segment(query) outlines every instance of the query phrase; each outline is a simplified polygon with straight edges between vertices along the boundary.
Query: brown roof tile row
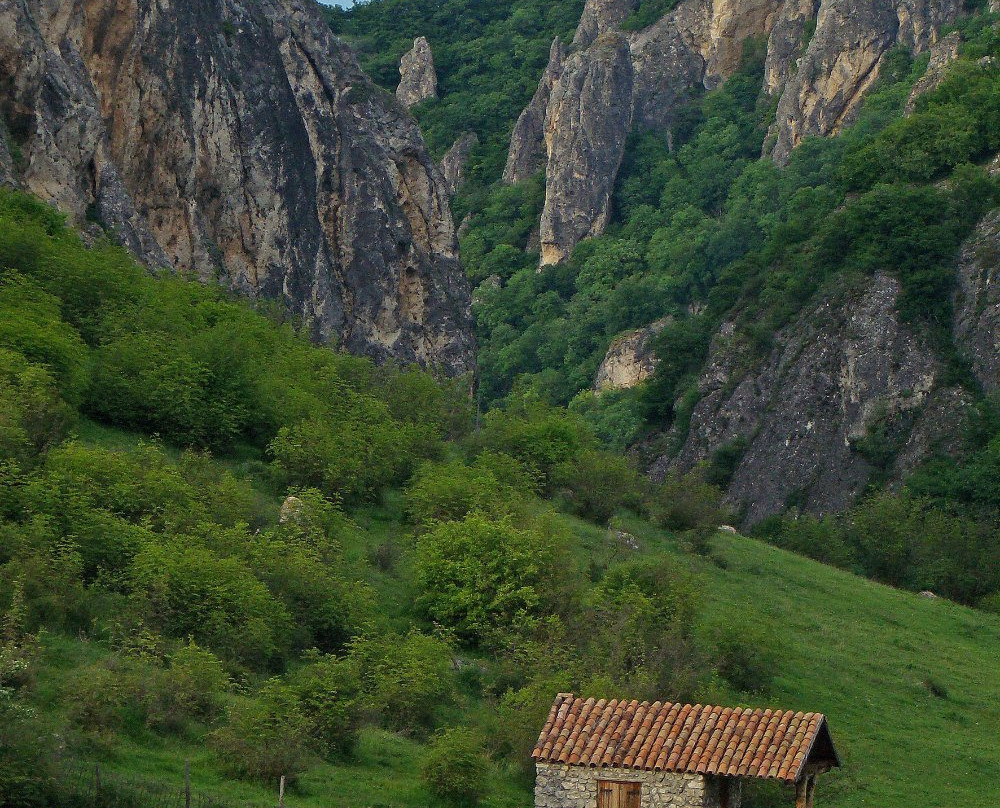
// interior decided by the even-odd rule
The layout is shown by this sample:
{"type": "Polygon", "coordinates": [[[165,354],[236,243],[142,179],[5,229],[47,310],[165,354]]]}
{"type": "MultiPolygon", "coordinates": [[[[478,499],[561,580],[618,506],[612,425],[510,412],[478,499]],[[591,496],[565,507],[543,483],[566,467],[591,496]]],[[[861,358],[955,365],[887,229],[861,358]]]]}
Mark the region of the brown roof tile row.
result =
{"type": "Polygon", "coordinates": [[[822,714],[633,701],[582,699],[569,694],[558,695],[532,755],[535,761],[594,767],[614,767],[671,772],[778,779],[794,783],[799,777],[825,721],[822,714]]]}

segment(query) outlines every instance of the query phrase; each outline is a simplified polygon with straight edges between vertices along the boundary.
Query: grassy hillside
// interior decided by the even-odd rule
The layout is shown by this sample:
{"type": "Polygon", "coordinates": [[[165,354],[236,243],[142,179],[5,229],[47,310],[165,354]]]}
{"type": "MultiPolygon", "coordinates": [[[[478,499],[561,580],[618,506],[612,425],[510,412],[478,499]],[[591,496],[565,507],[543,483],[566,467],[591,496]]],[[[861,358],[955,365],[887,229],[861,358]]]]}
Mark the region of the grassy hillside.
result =
{"type": "MultiPolygon", "coordinates": [[[[1000,720],[1000,619],[942,601],[933,601],[885,587],[746,538],[720,534],[714,541],[715,561],[688,556],[673,537],[636,518],[622,524],[639,539],[642,556],[668,555],[697,570],[704,605],[703,628],[741,613],[753,615],[752,624],[777,630],[780,661],[770,693],[756,698],[718,691],[712,695],[748,704],[824,711],[829,719],[845,768],[820,779],[820,804],[838,808],[911,804],[925,808],[990,808],[1000,800],[1000,749],[994,739],[1000,720]]],[[[289,794],[289,805],[305,808],[366,808],[372,806],[424,807],[433,800],[416,775],[427,749],[422,742],[374,728],[363,731],[350,761],[313,767],[289,794]]],[[[229,780],[205,745],[184,738],[164,740],[142,733],[103,750],[105,771],[160,782],[179,782],[185,757],[191,759],[194,790],[228,802],[263,806],[272,801],[274,788],[229,780]]],[[[101,645],[52,636],[45,641],[48,664],[39,690],[58,689],[59,680],[102,653],[101,645]]],[[[622,551],[609,543],[607,532],[570,517],[562,517],[573,532],[574,556],[581,564],[602,563],[622,551]]],[[[493,767],[488,806],[530,806],[530,789],[513,767],[493,767]]],[[[359,514],[369,537],[348,551],[362,555],[383,536],[405,532],[406,527],[388,507],[359,514]]],[[[395,576],[371,574],[387,615],[400,612],[398,596],[408,588],[395,576]]],[[[466,707],[480,712],[486,707],[474,698],[466,707]]],[[[782,804],[766,793],[758,804],[782,804]]]]}

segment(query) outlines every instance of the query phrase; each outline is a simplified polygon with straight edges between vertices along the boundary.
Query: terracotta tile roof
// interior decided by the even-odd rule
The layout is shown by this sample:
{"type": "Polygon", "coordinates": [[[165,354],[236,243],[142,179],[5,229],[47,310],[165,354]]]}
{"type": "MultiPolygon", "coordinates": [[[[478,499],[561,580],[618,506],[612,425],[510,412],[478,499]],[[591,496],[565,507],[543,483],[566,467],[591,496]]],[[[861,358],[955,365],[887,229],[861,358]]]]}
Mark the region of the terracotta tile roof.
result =
{"type": "Polygon", "coordinates": [[[534,761],[593,767],[613,767],[687,773],[777,779],[788,782],[798,781],[807,761],[840,766],[823,714],[745,709],[669,703],[584,699],[568,694],[558,694],[532,755],[534,761]],[[822,751],[813,754],[815,744],[822,735],[822,751]]]}

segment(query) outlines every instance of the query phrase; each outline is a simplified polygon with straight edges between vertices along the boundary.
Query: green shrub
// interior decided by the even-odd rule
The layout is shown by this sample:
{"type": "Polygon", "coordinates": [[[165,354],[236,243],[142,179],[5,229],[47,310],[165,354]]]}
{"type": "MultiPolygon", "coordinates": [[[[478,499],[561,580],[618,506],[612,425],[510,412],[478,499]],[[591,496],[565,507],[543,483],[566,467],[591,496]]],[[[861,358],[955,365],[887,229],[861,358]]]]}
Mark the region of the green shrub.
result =
{"type": "Polygon", "coordinates": [[[132,563],[131,579],[138,606],[151,625],[159,627],[171,637],[193,637],[199,642],[227,657],[255,665],[264,665],[284,649],[290,618],[285,608],[252,573],[245,563],[235,558],[224,558],[203,547],[177,541],[145,546],[132,563]]]}
{"type": "Polygon", "coordinates": [[[714,650],[717,670],[733,688],[747,694],[767,694],[778,671],[781,656],[774,633],[763,626],[745,617],[738,616],[713,626],[709,632],[709,640],[714,650]]]}
{"type": "Polygon", "coordinates": [[[190,638],[186,643],[169,656],[169,666],[164,675],[164,685],[176,709],[181,715],[206,720],[213,720],[222,710],[224,697],[231,687],[231,680],[219,659],[208,650],[200,647],[190,638]]]}
{"type": "Polygon", "coordinates": [[[676,531],[713,531],[727,520],[729,515],[723,507],[721,490],[706,482],[699,470],[683,474],[672,472],[668,473],[662,483],[651,493],[649,509],[654,523],[663,528],[676,531]]]}
{"type": "Polygon", "coordinates": [[[476,734],[466,729],[456,728],[441,733],[433,739],[422,767],[421,776],[431,793],[440,800],[449,804],[463,806],[475,806],[486,791],[487,762],[482,750],[482,742],[476,734]]]}
{"type": "Polygon", "coordinates": [[[447,643],[435,637],[422,634],[414,630],[404,636],[390,634],[361,637],[350,645],[350,658],[357,664],[362,686],[362,703],[383,721],[387,728],[421,734],[432,727],[438,710],[451,702],[454,696],[455,684],[451,649],[447,643]]]}
{"type": "Polygon", "coordinates": [[[500,515],[510,510],[511,498],[517,494],[501,485],[495,476],[486,469],[470,467],[458,459],[445,463],[426,463],[419,468],[407,487],[405,493],[405,508],[410,521],[419,526],[430,526],[433,522],[462,520],[474,511],[488,514],[500,515]]]}
{"type": "Polygon", "coordinates": [[[552,486],[567,490],[570,507],[577,514],[600,524],[605,524],[619,508],[638,510],[643,504],[646,482],[629,458],[614,453],[596,450],[583,450],[572,459],[554,467],[552,474],[552,486]]]}
{"type": "Polygon", "coordinates": [[[307,664],[295,674],[292,684],[298,695],[302,709],[312,723],[312,734],[318,748],[327,757],[348,755],[355,745],[362,718],[361,707],[361,681],[355,660],[326,656],[311,653],[306,656],[307,664]]]}
{"type": "Polygon", "coordinates": [[[266,683],[255,697],[241,698],[228,708],[226,724],[209,735],[209,743],[216,753],[221,767],[236,777],[273,784],[283,775],[292,783],[308,768],[312,757],[313,724],[308,717],[296,692],[292,687],[273,678],[266,683]]]}
{"type": "Polygon", "coordinates": [[[552,597],[553,566],[557,563],[560,549],[554,537],[539,530],[517,528],[507,516],[494,522],[480,514],[473,514],[461,521],[434,525],[418,538],[415,571],[421,593],[417,602],[429,617],[456,631],[460,637],[474,644],[495,644],[503,634],[529,631],[543,614],[552,597]]]}
{"type": "Polygon", "coordinates": [[[512,403],[507,410],[493,410],[485,417],[482,430],[471,438],[474,447],[510,455],[526,465],[547,483],[552,470],[559,464],[568,461],[582,449],[591,446],[595,440],[580,416],[541,403],[526,400],[512,403]]]}

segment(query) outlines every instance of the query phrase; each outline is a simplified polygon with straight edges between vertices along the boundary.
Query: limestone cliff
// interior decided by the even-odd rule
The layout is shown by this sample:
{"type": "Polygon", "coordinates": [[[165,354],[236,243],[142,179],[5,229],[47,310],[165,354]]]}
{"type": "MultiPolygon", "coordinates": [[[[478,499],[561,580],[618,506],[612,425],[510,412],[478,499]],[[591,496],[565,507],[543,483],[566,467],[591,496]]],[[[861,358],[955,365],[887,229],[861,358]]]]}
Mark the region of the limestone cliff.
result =
{"type": "Polygon", "coordinates": [[[608,60],[605,44],[636,5],[630,0],[588,0],[573,42],[575,51],[567,61],[558,42],[554,43],[550,61],[533,99],[515,126],[504,178],[507,183],[519,182],[544,167],[549,178],[542,228],[542,266],[563,261],[580,239],[602,233],[608,217],[603,185],[613,186],[620,161],[618,132],[598,128],[588,142],[588,160],[577,166],[578,151],[559,142],[572,141],[588,122],[551,111],[556,97],[562,108],[583,110],[590,121],[604,120],[614,111],[637,127],[666,131],[668,138],[678,110],[697,92],[717,86],[737,70],[746,39],[766,37],[768,42],[763,90],[779,99],[777,119],[766,147],[780,164],[803,137],[835,133],[852,119],[866,90],[873,85],[885,55],[892,47],[905,46],[918,53],[934,44],[942,27],[956,18],[960,0],[684,0],[652,26],[624,37],[631,63],[631,77],[623,67],[616,69],[615,93],[607,96],[607,109],[594,109],[595,89],[579,76],[608,60]],[[581,166],[612,172],[610,177],[601,176],[599,189],[568,181],[581,166]],[[575,130],[560,133],[560,125],[575,130]]]}
{"type": "Polygon", "coordinates": [[[915,111],[917,100],[923,95],[937,88],[943,81],[949,65],[958,59],[961,36],[956,32],[952,32],[933,44],[930,49],[930,55],[927,69],[925,73],[915,84],[906,103],[905,112],[908,116],[915,111]]]}
{"type": "Polygon", "coordinates": [[[466,132],[455,143],[442,158],[439,167],[449,195],[454,195],[464,180],[469,159],[472,151],[479,143],[479,137],[473,132],[466,132]]]}
{"type": "Polygon", "coordinates": [[[778,103],[773,158],[780,164],[786,162],[792,149],[805,137],[835,134],[852,121],[866,91],[874,84],[885,56],[894,47],[903,46],[917,53],[923,52],[937,40],[940,29],[957,17],[961,7],[960,0],[864,0],[823,0],[817,15],[814,33],[794,72],[785,84],[778,103]]]}
{"type": "Polygon", "coordinates": [[[261,0],[249,5],[230,0],[190,3],[171,0],[0,0],[0,80],[3,116],[23,157],[17,180],[22,186],[57,205],[79,224],[94,218],[150,267],[169,266],[248,294],[280,299],[306,323],[314,338],[376,358],[423,362],[457,374],[473,368],[469,288],[460,267],[445,187],[410,116],[363,75],[352,53],[331,34],[311,0],[261,0]]]}
{"type": "Polygon", "coordinates": [[[912,425],[934,388],[941,369],[931,349],[896,316],[899,287],[897,280],[878,274],[864,288],[829,296],[805,311],[796,322],[776,334],[773,351],[749,371],[746,350],[735,339],[732,326],[725,326],[713,342],[711,357],[700,381],[701,399],[694,411],[686,439],[677,457],[663,457],[652,467],[654,478],[673,468],[686,469],[709,459],[720,449],[737,445],[745,446],[728,489],[728,497],[751,525],[792,505],[817,513],[839,511],[851,504],[868,482],[874,470],[863,450],[865,438],[882,423],[912,425]]]}
{"type": "Polygon", "coordinates": [[[540,224],[541,262],[542,266],[562,262],[581,239],[603,232],[610,215],[610,200],[631,124],[631,60],[627,41],[620,34],[604,34],[589,49],[574,54],[566,61],[560,80],[553,88],[547,111],[544,131],[548,157],[546,180],[546,197],[540,224]]]}
{"type": "Polygon", "coordinates": [[[977,379],[985,391],[994,392],[1000,389],[1000,211],[994,211],[983,219],[972,236],[963,247],[958,266],[958,286],[956,291],[954,336],[969,362],[977,379]]]}
{"type": "Polygon", "coordinates": [[[597,372],[594,383],[594,392],[602,392],[608,390],[629,389],[635,387],[650,377],[656,369],[658,362],[652,343],[653,338],[662,331],[669,319],[662,319],[644,328],[628,332],[616,338],[610,346],[597,372]]]}
{"type": "Polygon", "coordinates": [[[561,76],[564,57],[564,49],[560,40],[556,38],[551,45],[549,61],[531,101],[518,118],[513,131],[506,165],[503,176],[504,183],[513,184],[522,181],[534,175],[545,166],[547,159],[545,144],[545,121],[552,90],[561,76]]]}
{"type": "Polygon", "coordinates": [[[574,47],[580,48],[590,46],[600,35],[616,29],[639,5],[639,0],[587,0],[573,40],[574,47]]]}
{"type": "Polygon", "coordinates": [[[396,92],[396,96],[400,103],[408,108],[429,99],[437,98],[437,77],[431,48],[426,38],[418,37],[414,42],[413,48],[402,57],[399,70],[401,79],[396,92]]]}

